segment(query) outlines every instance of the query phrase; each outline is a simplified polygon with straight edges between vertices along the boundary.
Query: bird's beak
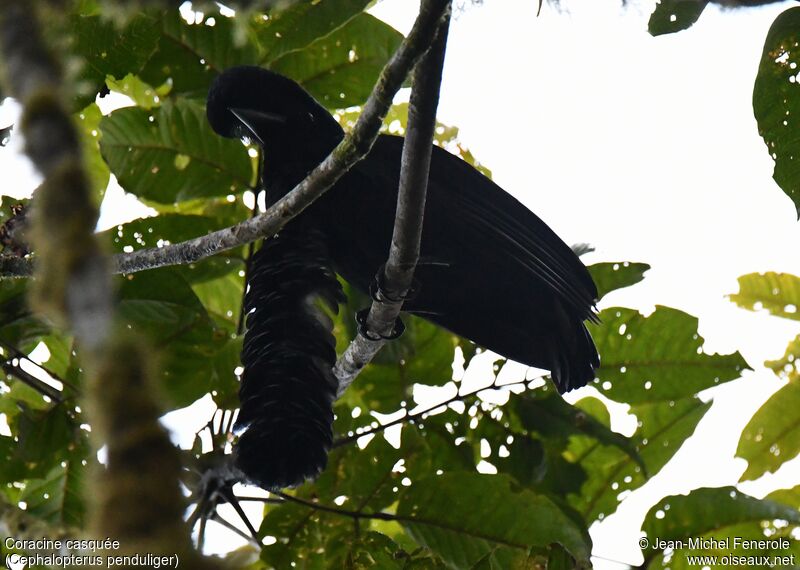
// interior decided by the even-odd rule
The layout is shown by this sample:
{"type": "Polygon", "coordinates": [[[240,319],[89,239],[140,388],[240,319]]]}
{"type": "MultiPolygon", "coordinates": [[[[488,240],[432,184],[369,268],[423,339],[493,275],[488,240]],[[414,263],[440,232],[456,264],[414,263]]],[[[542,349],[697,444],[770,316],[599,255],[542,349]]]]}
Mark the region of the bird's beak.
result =
{"type": "Polygon", "coordinates": [[[287,121],[286,117],[278,114],[249,109],[235,108],[229,108],[229,110],[240,122],[252,138],[262,146],[266,143],[259,134],[260,129],[263,133],[263,126],[271,124],[285,124],[287,121]]]}

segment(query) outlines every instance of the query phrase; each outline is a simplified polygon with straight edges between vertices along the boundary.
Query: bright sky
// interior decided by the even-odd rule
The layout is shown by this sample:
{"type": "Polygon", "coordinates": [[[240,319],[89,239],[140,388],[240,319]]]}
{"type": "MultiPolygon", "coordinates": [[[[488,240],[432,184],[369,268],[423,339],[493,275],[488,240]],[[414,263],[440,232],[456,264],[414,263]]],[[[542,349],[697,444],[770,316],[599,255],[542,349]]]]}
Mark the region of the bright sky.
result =
{"type": "MultiPolygon", "coordinates": [[[[737,290],[736,278],[748,272],[773,270],[800,274],[800,260],[796,254],[800,231],[791,202],[771,179],[772,163],[757,132],[751,105],[752,86],[766,33],[774,17],[793,3],[732,12],[709,7],[692,30],[654,39],[645,30],[654,1],[630,2],[626,10],[615,0],[565,0],[563,14],[546,6],[536,18],[537,0],[485,0],[456,14],[451,30],[438,118],[461,129],[461,139],[493,173],[494,180],[547,221],[568,243],[589,242],[598,249],[584,261],[642,261],[653,266],[643,284],[609,295],[602,306],[618,304],[650,312],[656,303],[676,307],[699,317],[707,353],[740,350],[756,371],[714,392],[715,405],[672,463],[622,504],[617,513],[592,529],[596,555],[636,565],[642,562],[637,544],[642,517],[660,497],[701,487],[734,484],[744,469],[744,461],[733,459],[741,428],[781,382],[760,365],[766,359],[781,356],[788,341],[800,332],[800,324],[738,309],[724,297],[737,290]]],[[[14,156],[18,136],[6,152],[0,152],[0,170],[5,177],[4,193],[21,194],[37,185],[28,163],[14,156]]],[[[418,3],[407,0],[384,0],[371,11],[405,33],[411,27],[418,3]]],[[[756,495],[800,483],[800,461],[793,461],[776,475],[740,488],[756,495]]],[[[118,201],[103,213],[107,221],[132,208],[128,202],[118,201]]],[[[0,127],[16,116],[13,103],[0,108],[0,127]]],[[[618,569],[620,565],[596,559],[596,568],[618,569]]],[[[629,429],[623,414],[616,414],[615,428],[629,429]]]]}

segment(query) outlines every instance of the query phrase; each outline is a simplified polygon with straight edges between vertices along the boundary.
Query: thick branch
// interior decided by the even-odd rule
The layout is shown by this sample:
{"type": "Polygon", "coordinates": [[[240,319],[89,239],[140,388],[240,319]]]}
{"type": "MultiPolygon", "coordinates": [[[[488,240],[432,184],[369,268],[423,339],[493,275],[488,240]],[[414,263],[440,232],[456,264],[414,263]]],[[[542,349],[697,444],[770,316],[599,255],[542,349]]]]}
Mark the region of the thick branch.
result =
{"type": "Polygon", "coordinates": [[[412,92],[409,106],[408,127],[403,148],[396,216],[388,259],[382,274],[377,275],[380,285],[366,319],[366,330],[357,335],[335,365],[334,372],[339,381],[339,395],[343,394],[359,373],[372,359],[389,338],[396,334],[395,327],[404,300],[411,290],[414,273],[419,256],[431,153],[450,15],[449,10],[441,23],[434,43],[415,69],[412,92]]]}

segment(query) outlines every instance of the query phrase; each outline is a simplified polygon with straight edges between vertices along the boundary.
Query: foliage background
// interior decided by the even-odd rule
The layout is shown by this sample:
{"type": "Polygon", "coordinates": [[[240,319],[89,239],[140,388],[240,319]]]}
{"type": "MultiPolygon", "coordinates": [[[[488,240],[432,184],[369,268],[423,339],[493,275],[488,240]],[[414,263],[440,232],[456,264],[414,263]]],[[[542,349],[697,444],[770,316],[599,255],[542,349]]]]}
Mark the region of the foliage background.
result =
{"type": "MultiPolygon", "coordinates": [[[[362,521],[356,541],[352,517],[320,513],[296,504],[271,506],[260,532],[280,539],[262,553],[262,560],[281,566],[292,558],[310,566],[321,564],[320,547],[327,562],[371,560],[413,563],[396,552],[414,553],[425,565],[439,559],[459,567],[503,567],[532,551],[556,564],[562,550],[547,547],[557,540],[578,560],[589,554],[584,527],[616,511],[618,500],[658,473],[709,411],[709,393],[699,400],[698,391],[734,380],[747,368],[761,363],[734,353],[738,343],[719,356],[697,353],[703,345],[694,317],[664,306],[646,317],[632,309],[613,308],[606,302],[602,327],[594,331],[604,359],[597,390],[605,398],[627,405],[640,424],[627,440],[606,429],[611,416],[598,398],[584,397],[573,411],[546,389],[514,395],[508,388],[484,403],[474,398],[402,429],[400,451],[376,438],[363,451],[350,444],[334,454],[328,471],[317,484],[298,489],[297,496],[350,510],[393,513],[398,521],[362,521]],[[479,477],[475,467],[489,462],[500,474],[479,477]]],[[[310,9],[300,29],[280,30],[282,42],[274,42],[273,23],[232,28],[227,20],[215,15],[215,25],[188,26],[177,18],[144,17],[129,23],[121,36],[93,18],[76,18],[70,31],[79,39],[71,48],[91,61],[81,77],[94,87],[108,74],[115,76],[112,88],[133,96],[138,108],[123,109],[102,120],[93,106],[81,112],[99,195],[105,187],[106,163],[124,188],[158,210],[159,218],[133,222],[109,233],[109,240],[118,251],[188,238],[231,223],[249,214],[241,193],[252,181],[252,164],[243,146],[213,138],[197,102],[215,69],[242,62],[262,62],[294,77],[333,108],[360,103],[400,35],[368,16],[357,16],[321,40],[310,9]],[[249,41],[239,46],[231,39],[244,36],[249,41]],[[171,89],[162,86],[171,75],[171,89]]],[[[121,282],[121,312],[131,325],[159,345],[166,408],[184,406],[211,390],[218,405],[234,407],[234,372],[240,341],[232,337],[238,325],[243,251],[191,267],[152,271],[121,282]]],[[[539,194],[532,207],[569,239],[596,241],[597,215],[629,244],[622,257],[602,257],[614,251],[614,241],[605,242],[594,259],[651,261],[655,256],[645,225],[688,226],[698,238],[672,241],[672,256],[687,262],[679,282],[704,281],[727,260],[696,255],[702,238],[724,241],[713,233],[715,190],[700,176],[691,190],[701,202],[672,217],[651,208],[653,198],[669,203],[675,195],[662,180],[643,188],[638,214],[629,214],[616,203],[612,181],[621,178],[614,165],[593,163],[592,148],[603,143],[608,130],[586,128],[566,145],[539,135],[524,122],[519,109],[551,112],[555,105],[510,105],[520,122],[505,120],[500,109],[489,115],[501,133],[510,127],[530,132],[520,152],[540,157],[546,171],[550,153],[588,160],[602,182],[595,186],[576,184],[585,208],[566,210],[550,197],[567,191],[568,179],[539,194]]],[[[83,511],[79,493],[88,449],[73,408],[46,405],[11,375],[1,403],[15,441],[4,437],[6,494],[54,524],[80,525],[83,511]]],[[[453,346],[459,344],[468,360],[472,347],[420,322],[398,345],[389,348],[348,394],[339,407],[339,433],[375,425],[370,411],[388,413],[412,404],[412,385],[442,386],[453,395],[461,370],[451,368],[453,346]]],[[[731,533],[791,533],[797,521],[795,489],[775,496],[776,504],[751,502],[744,515],[732,506],[736,499],[726,490],[715,495],[705,526],[688,528],[679,520],[658,529],[659,538],[731,533]]],[[[738,454],[750,460],[744,478],[755,478],[797,454],[797,406],[791,406],[794,382],[789,377],[779,396],[766,405],[745,432],[738,454]]],[[[80,377],[70,353],[70,340],[24,311],[21,282],[4,283],[2,340],[28,353],[43,341],[51,355],[45,365],[58,376],[79,385],[80,377]]],[[[745,279],[736,301],[745,306],[777,302],[778,307],[797,306],[795,281],[789,276],[745,279]]],[[[609,111],[593,108],[585,89],[609,80],[596,65],[588,65],[568,104],[565,122],[609,111]]],[[[479,355],[467,380],[519,383],[526,372],[479,355]]],[[[647,267],[611,264],[594,266],[598,278],[609,290],[636,281],[647,267]]],[[[581,26],[577,9],[573,21],[515,19],[538,27],[581,26]]],[[[751,202],[774,199],[740,186],[730,199],[751,202]]],[[[714,491],[697,491],[682,512],[696,512],[714,491]]],[[[351,333],[349,307],[340,313],[340,342],[345,343],[351,333]]],[[[510,101],[530,101],[532,90],[503,87],[510,101]]],[[[648,285],[644,283],[608,298],[637,306],[634,291],[648,285]]],[[[339,2],[335,14],[357,14],[364,2],[339,2]]],[[[505,61],[522,63],[537,56],[517,48],[505,61]]],[[[741,256],[738,239],[757,239],[743,229],[726,244],[741,256]]],[[[623,164],[637,159],[640,149],[622,147],[623,164]]],[[[644,305],[667,301],[675,293],[662,291],[644,305]]],[[[644,528],[652,530],[663,503],[648,517],[644,528]]],[[[623,106],[608,127],[627,123],[623,106]]],[[[657,69],[665,83],[677,82],[669,69],[657,69]]],[[[734,292],[732,284],[716,289],[717,297],[734,292]]],[[[741,328],[730,332],[736,340],[750,339],[741,328]]],[[[634,102],[617,82],[626,105],[634,102]]],[[[665,137],[664,131],[653,128],[650,137],[665,137]]],[[[563,83],[546,85],[558,94],[563,83]]],[[[600,45],[610,39],[588,35],[600,45]]],[[[479,59],[473,69],[488,69],[479,59]]]]}

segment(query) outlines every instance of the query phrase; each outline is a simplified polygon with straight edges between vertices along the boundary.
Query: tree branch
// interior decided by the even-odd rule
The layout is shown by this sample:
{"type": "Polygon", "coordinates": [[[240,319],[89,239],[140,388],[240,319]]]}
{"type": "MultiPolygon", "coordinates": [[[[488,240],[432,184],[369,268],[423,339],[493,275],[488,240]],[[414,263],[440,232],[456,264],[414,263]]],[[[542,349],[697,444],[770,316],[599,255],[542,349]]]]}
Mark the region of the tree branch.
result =
{"type": "Polygon", "coordinates": [[[431,153],[450,15],[449,2],[448,9],[439,26],[437,36],[431,47],[415,68],[412,93],[409,106],[408,127],[403,147],[397,207],[392,239],[387,264],[377,277],[379,285],[363,326],[334,367],[334,373],[339,381],[338,396],[342,395],[355,378],[389,339],[399,334],[397,321],[404,301],[412,288],[414,272],[419,257],[431,153]]]}

